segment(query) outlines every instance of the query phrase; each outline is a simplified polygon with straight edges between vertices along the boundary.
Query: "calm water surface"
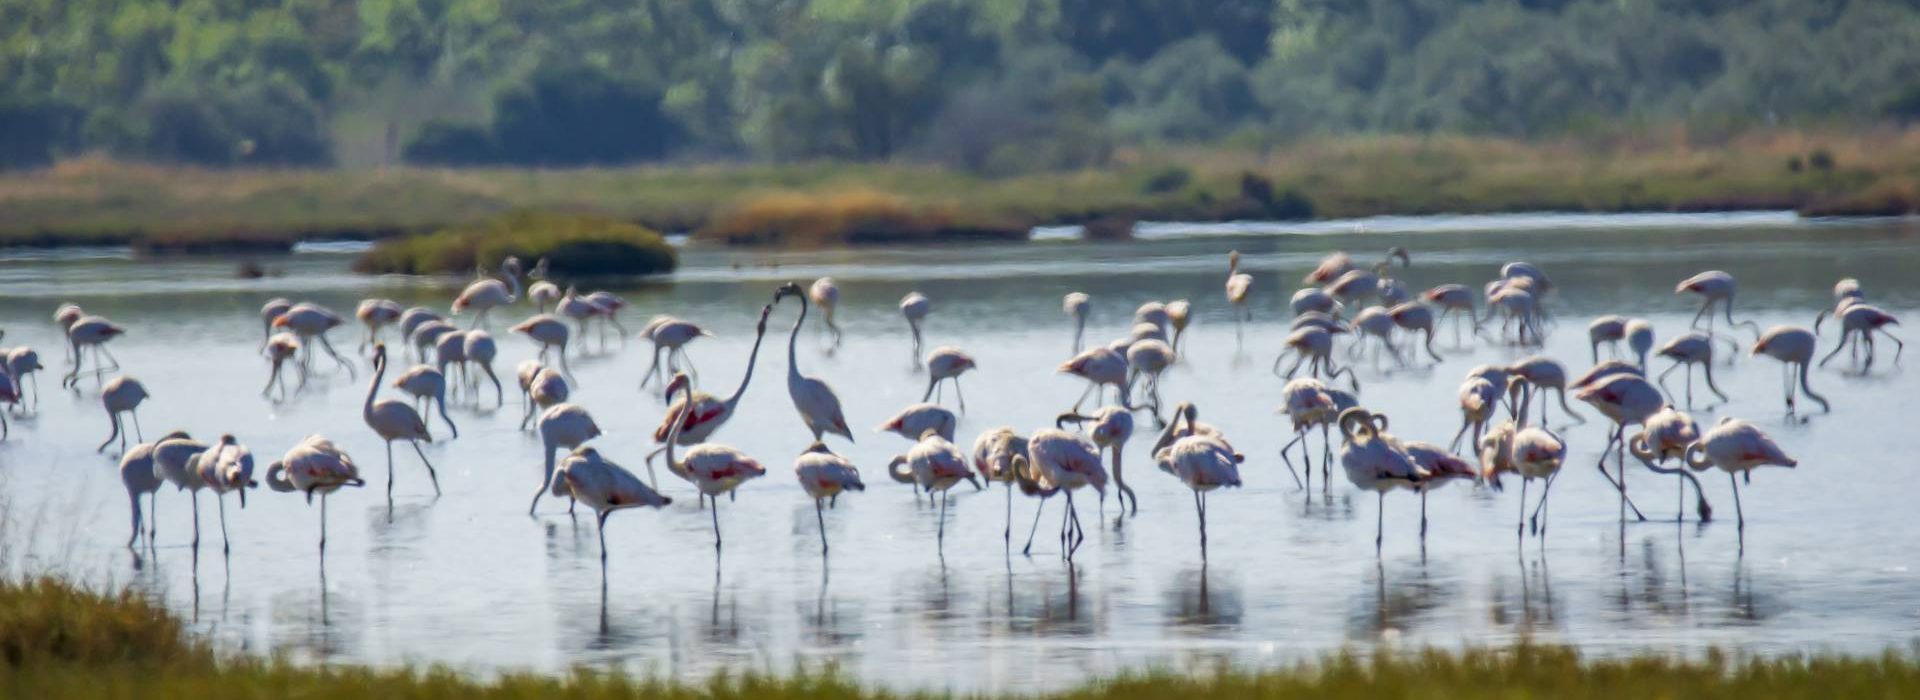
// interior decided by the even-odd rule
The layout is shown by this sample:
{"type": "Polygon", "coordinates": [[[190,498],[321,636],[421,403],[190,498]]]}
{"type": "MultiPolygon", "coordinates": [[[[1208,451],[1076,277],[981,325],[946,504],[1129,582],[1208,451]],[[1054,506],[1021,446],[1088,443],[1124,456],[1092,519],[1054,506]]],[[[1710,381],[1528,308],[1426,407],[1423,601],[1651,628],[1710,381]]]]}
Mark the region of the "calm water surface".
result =
{"type": "MultiPolygon", "coordinates": [[[[1285,333],[1285,300],[1320,255],[1339,247],[1367,257],[1393,244],[1411,247],[1416,265],[1400,274],[1413,287],[1486,281],[1509,259],[1540,263],[1558,283],[1547,351],[1578,371],[1586,365],[1585,321],[1604,312],[1649,317],[1663,338],[1683,332],[1697,304],[1672,294],[1675,281],[1705,268],[1727,269],[1741,281],[1738,316],[1809,325],[1839,276],[1860,277],[1873,301],[1909,319],[1920,305],[1920,226],[1904,221],[1825,223],[1763,215],[1672,219],[1392,222],[1306,228],[1152,226],[1145,241],[796,253],[688,250],[675,277],[614,288],[630,300],[629,328],[662,311],[694,320],[717,333],[690,346],[708,390],[725,395],[745,367],[757,311],[779,282],[831,275],[841,282],[845,347],[829,354],[812,327],[802,334],[799,363],[837,388],[859,442],[832,444],[864,469],[871,490],[843,498],[826,520],[834,552],[822,560],[812,506],[791,478],[790,461],[809,441],[782,388],[792,304],[776,312],[767,348],[739,413],[716,437],[768,463],[771,472],[720,505],[727,546],[716,556],[708,518],[685,483],[662,482],[674,505],[612,517],[607,581],[602,585],[592,517],[571,518],[550,498],[532,520],[523,511],[542,463],[537,439],[523,433],[510,375],[506,408],[456,406],[461,437],[428,447],[446,492],[437,500],[403,446],[395,508],[386,507],[382,444],[359,420],[368,377],[326,369],[302,395],[278,405],[258,396],[269,367],[258,355],[258,305],[271,295],[315,300],[348,315],[360,297],[385,296],[444,309],[464,280],[356,277],[345,254],[310,253],[266,260],[275,277],[238,280],[231,260],[134,260],[115,254],[10,255],[0,261],[0,322],[7,344],[31,344],[50,356],[38,415],[18,419],[0,449],[1,549],[12,572],[50,571],[138,589],[164,602],[229,650],[280,651],[311,662],[439,663],[474,672],[609,666],[697,679],[720,668],[780,669],[831,662],[869,683],[926,688],[1040,690],[1130,668],[1282,663],[1343,647],[1495,644],[1530,637],[1608,654],[1647,649],[1687,654],[1720,645],[1757,653],[1908,648],[1920,635],[1920,558],[1908,484],[1916,378],[1885,360],[1864,376],[1831,365],[1811,380],[1835,407],[1803,424],[1785,420],[1777,364],[1745,357],[1715,372],[1733,402],[1696,413],[1705,424],[1729,415],[1754,419],[1802,461],[1800,468],[1762,470],[1742,493],[1749,522],[1744,556],[1737,553],[1730,488],[1718,471],[1704,479],[1720,519],[1675,525],[1672,482],[1634,468],[1631,487],[1653,522],[1618,525],[1617,502],[1591,466],[1605,437],[1597,421],[1565,429],[1573,454],[1555,493],[1549,538],[1515,543],[1516,495],[1457,485],[1433,495],[1429,540],[1419,545],[1417,499],[1400,492],[1387,498],[1385,553],[1373,555],[1375,499],[1338,481],[1330,502],[1297,489],[1276,456],[1289,435],[1274,412],[1282,382],[1267,371],[1285,333]],[[1059,298],[1078,290],[1093,295],[1092,340],[1122,335],[1138,303],[1187,297],[1197,310],[1184,361],[1163,382],[1168,401],[1191,400],[1246,453],[1245,487],[1210,499],[1210,566],[1198,556],[1191,495],[1147,463],[1148,437],[1136,436],[1125,457],[1143,509],[1119,528],[1087,511],[1088,541],[1071,568],[1059,559],[1048,519],[1031,558],[1003,552],[1004,493],[956,490],[944,558],[935,549],[936,512],[882,475],[886,461],[909,443],[871,428],[918,398],[926,379],[914,370],[896,300],[917,288],[935,301],[927,339],[969,350],[982,368],[966,377],[961,446],[992,426],[1038,429],[1081,394],[1081,383],[1053,373],[1072,340],[1059,298]],[[67,300],[130,327],[111,349],[154,396],[140,412],[148,438],[177,427],[207,439],[231,431],[268,461],[306,434],[325,433],[354,455],[372,484],[332,499],[329,555],[316,557],[317,511],[296,497],[259,490],[244,511],[229,503],[233,555],[221,557],[212,497],[201,498],[210,546],[192,552],[189,499],[168,489],[159,496],[159,547],[148,554],[124,549],[129,522],[114,459],[93,452],[109,428],[92,382],[81,393],[58,392],[61,341],[49,314],[67,300]],[[1238,248],[1256,277],[1255,322],[1237,345],[1222,292],[1226,250],[1238,248]]],[[[1523,354],[1484,343],[1456,350],[1443,327],[1444,364],[1402,372],[1361,368],[1365,404],[1391,415],[1396,435],[1445,443],[1458,426],[1455,391],[1470,366],[1523,354]]],[[[581,402],[607,431],[596,446],[636,471],[663,411],[659,395],[637,389],[649,346],[615,341],[574,361],[581,402]]],[[[524,309],[495,320],[504,376],[535,347],[503,331],[524,309]]],[[[1033,502],[1015,501],[1016,530],[1031,522],[1033,502]]],[[[351,352],[361,331],[341,328],[333,342],[351,352]]]]}

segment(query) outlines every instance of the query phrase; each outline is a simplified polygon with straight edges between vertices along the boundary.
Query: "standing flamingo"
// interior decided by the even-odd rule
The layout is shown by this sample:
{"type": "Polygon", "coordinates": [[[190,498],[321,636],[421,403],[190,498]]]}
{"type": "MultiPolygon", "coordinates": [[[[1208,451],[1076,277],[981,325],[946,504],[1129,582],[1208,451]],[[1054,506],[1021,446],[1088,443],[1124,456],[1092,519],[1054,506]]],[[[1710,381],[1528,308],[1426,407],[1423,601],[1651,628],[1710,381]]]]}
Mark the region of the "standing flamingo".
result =
{"type": "Polygon", "coordinates": [[[109,415],[112,431],[95,452],[103,452],[106,446],[113,443],[116,438],[120,440],[120,449],[124,453],[127,448],[127,442],[120,416],[123,412],[132,417],[136,434],[136,441],[145,441],[141,435],[137,415],[137,407],[151,395],[138,380],[122,375],[111,380],[102,388],[101,399],[104,407],[109,415]]]}
{"type": "MultiPolygon", "coordinates": [[[[772,304],[766,304],[763,308],[756,327],[756,336],[742,380],[731,395],[723,400],[708,393],[699,391],[690,392],[688,401],[672,403],[651,436],[658,445],[680,419],[679,413],[691,410],[692,414],[680,432],[681,445],[690,445],[703,442],[731,418],[752,378],[757,361],[757,356],[766,332],[772,304]]],[[[648,453],[645,460],[649,473],[649,481],[654,482],[653,458],[665,449],[663,445],[648,453]]]]}
{"type": "Polygon", "coordinates": [[[776,291],[773,302],[776,306],[785,297],[792,296],[800,301],[801,307],[790,335],[787,384],[790,398],[816,443],[827,434],[836,434],[853,441],[838,398],[830,387],[822,380],[801,375],[797,361],[797,339],[806,316],[808,304],[797,284],[789,283],[782,286],[776,291]]]}
{"type": "Polygon", "coordinates": [[[90,349],[94,351],[94,369],[90,370],[97,380],[106,374],[120,369],[120,365],[106,349],[105,344],[114,338],[125,333],[126,329],[98,316],[80,316],[66,330],[73,358],[73,368],[63,380],[63,388],[70,387],[77,391],[83,366],[83,350],[90,349]],[[102,354],[112,366],[103,365],[101,359],[102,354]]]}
{"type": "Polygon", "coordinates": [[[899,303],[899,309],[909,325],[913,337],[912,355],[917,361],[921,354],[923,345],[921,324],[931,311],[931,303],[929,299],[918,291],[913,291],[904,296],[899,303]]]}
{"type": "MultiPolygon", "coordinates": [[[[535,427],[542,440],[543,464],[543,478],[530,503],[528,515],[532,516],[542,494],[552,489],[556,455],[560,449],[575,450],[603,433],[585,408],[573,403],[558,403],[544,410],[539,417],[535,427]]],[[[569,512],[574,507],[570,501],[569,512]]],[[[554,495],[568,495],[563,492],[554,495]]]]}
{"type": "MultiPolygon", "coordinates": [[[[1690,408],[1693,401],[1693,381],[1694,366],[1698,365],[1704,370],[1707,386],[1722,402],[1729,401],[1728,397],[1716,387],[1712,375],[1713,343],[1711,335],[1695,331],[1675,338],[1662,345],[1656,354],[1670,359],[1675,362],[1657,376],[1662,389],[1666,389],[1664,382],[1667,375],[1684,365],[1687,369],[1686,400],[1690,408]]],[[[1673,393],[1667,389],[1669,397],[1673,393]]]]}
{"type": "Polygon", "coordinates": [[[375,374],[370,382],[367,396],[363,408],[363,421],[386,443],[388,480],[387,491],[388,503],[391,510],[394,479],[392,446],[395,440],[406,440],[411,444],[427,469],[437,498],[441,492],[437,482],[437,473],[419,445],[420,441],[432,442],[432,438],[425,423],[415,409],[404,402],[390,399],[376,400],[388,363],[385,343],[376,343],[374,361],[375,374]]]}
{"type": "MultiPolygon", "coordinates": [[[[676,458],[674,448],[679,432],[689,416],[683,412],[681,420],[670,433],[666,442],[666,460],[669,471],[687,478],[694,483],[701,495],[711,503],[716,552],[721,548],[722,542],[718,521],[718,504],[717,495],[731,492],[746,481],[765,475],[765,469],[757,462],[735,448],[710,442],[697,445],[688,450],[684,460],[676,458]]],[[[691,392],[690,380],[685,373],[678,373],[668,382],[667,393],[691,392]]]]}
{"type": "Polygon", "coordinates": [[[937,530],[937,548],[944,552],[944,527],[948,503],[951,499],[947,492],[962,480],[973,482],[976,487],[980,486],[964,455],[936,429],[928,428],[906,454],[895,457],[889,467],[889,473],[909,473],[919,489],[939,499],[941,505],[937,530]]]}
{"type": "MultiPolygon", "coordinates": [[[[289,299],[276,297],[269,300],[263,304],[259,312],[263,327],[262,348],[269,341],[274,333],[273,321],[292,308],[293,304],[289,299]]],[[[77,311],[79,307],[71,307],[77,311]]],[[[72,323],[66,323],[68,327],[72,323]]]]}
{"type": "Polygon", "coordinates": [[[1019,482],[1025,491],[1029,486],[1037,490],[1038,486],[1026,478],[1026,472],[1015,468],[1015,457],[1024,458],[1028,453],[1028,440],[1020,436],[1007,426],[986,431],[976,439],[972,449],[973,469],[989,482],[999,481],[1006,484],[1006,515],[1003,539],[1004,549],[1010,553],[1010,545],[1012,514],[1012,496],[1015,483],[1019,482]]]}
{"type": "Polygon", "coordinates": [[[571,372],[567,365],[567,347],[570,331],[562,320],[550,314],[543,313],[534,316],[514,326],[510,330],[527,336],[540,345],[539,360],[544,362],[550,349],[557,350],[559,365],[563,374],[570,376],[571,372]]]}
{"type": "Polygon", "coordinates": [[[1312,459],[1307,443],[1309,429],[1317,425],[1322,428],[1324,446],[1327,436],[1327,429],[1334,421],[1339,410],[1327,386],[1317,379],[1309,378],[1289,380],[1282,390],[1282,407],[1278,410],[1290,419],[1294,437],[1280,449],[1280,453],[1297,485],[1304,489],[1310,486],[1312,471],[1312,459]],[[1299,443],[1307,478],[1303,483],[1287,453],[1295,443],[1299,443]]]}
{"type": "Polygon", "coordinates": [[[1072,292],[1064,296],[1063,303],[1063,310],[1074,322],[1074,329],[1073,354],[1081,353],[1085,327],[1090,314],[1090,299],[1087,294],[1079,292],[1072,292]]]}
{"type": "Polygon", "coordinates": [[[959,376],[977,367],[975,360],[969,355],[958,348],[950,346],[941,346],[928,353],[925,362],[929,376],[929,383],[922,401],[932,398],[936,390],[944,382],[950,379],[954,387],[961,411],[965,412],[964,397],[959,386],[959,376]]]}
{"type": "Polygon", "coordinates": [[[1074,375],[1089,381],[1089,386],[1074,405],[1073,410],[1078,411],[1090,395],[1098,405],[1101,401],[1101,394],[1104,386],[1113,386],[1123,407],[1131,407],[1127,389],[1129,369],[1128,360],[1122,352],[1106,347],[1094,347],[1080,353],[1058,367],[1055,372],[1074,375]]]}
{"type": "Polygon", "coordinates": [[[1090,415],[1083,415],[1071,412],[1061,414],[1056,419],[1055,428],[1064,428],[1065,423],[1070,422],[1083,425],[1090,420],[1094,426],[1088,434],[1097,449],[1111,454],[1111,474],[1115,483],[1122,514],[1137,515],[1137,497],[1132,489],[1124,481],[1122,467],[1122,457],[1126,444],[1132,436],[1134,425],[1132,413],[1124,408],[1110,406],[1101,408],[1090,415]]]}
{"type": "Polygon", "coordinates": [[[832,346],[837,348],[841,344],[842,333],[835,320],[839,298],[839,289],[832,277],[823,277],[816,280],[808,289],[808,296],[816,306],[820,308],[824,325],[831,335],[832,346]]]}
{"type": "Polygon", "coordinates": [[[1700,310],[1692,320],[1691,327],[1698,327],[1703,317],[1707,322],[1707,333],[1712,335],[1714,321],[1712,310],[1717,304],[1723,310],[1727,324],[1731,327],[1738,325],[1748,326],[1756,334],[1760,333],[1759,325],[1750,320],[1736,323],[1731,315],[1736,291],[1736,282],[1731,274],[1719,270],[1709,270],[1690,277],[1676,284],[1675,294],[1693,293],[1704,299],[1700,310]]]}
{"type": "Polygon", "coordinates": [[[1434,444],[1421,441],[1408,441],[1399,443],[1400,448],[1411,458],[1418,469],[1425,476],[1413,487],[1421,496],[1421,517],[1420,534],[1423,546],[1428,529],[1427,498],[1429,493],[1453,481],[1478,478],[1479,472],[1473,464],[1434,444]]]}
{"type": "Polygon", "coordinates": [[[292,448],[279,460],[270,464],[266,472],[266,481],[270,489],[279,492],[302,492],[310,505],[315,495],[320,495],[320,518],[319,551],[324,555],[326,543],[326,511],[327,497],[342,487],[362,487],[365,482],[360,478],[357,467],[348,455],[324,437],[316,434],[308,436],[292,448]]]}
{"type": "Polygon", "coordinates": [[[1788,326],[1775,326],[1763,333],[1752,347],[1750,355],[1765,354],[1783,363],[1783,376],[1787,409],[1790,416],[1795,410],[1795,385],[1791,373],[1797,365],[1799,389],[1822,406],[1823,412],[1831,412],[1830,404],[1824,397],[1814,392],[1808,384],[1809,366],[1814,355],[1817,338],[1812,332],[1803,328],[1788,326]]]}
{"type": "Polygon", "coordinates": [[[443,371],[424,365],[416,365],[395,379],[393,386],[412,396],[424,409],[428,401],[437,406],[439,414],[450,430],[451,438],[458,439],[458,429],[446,411],[446,380],[443,371]]]}
{"type": "Polygon", "coordinates": [[[223,554],[230,554],[230,544],[224,506],[224,496],[230,492],[238,492],[242,508],[245,507],[246,488],[258,487],[252,476],[254,465],[250,450],[236,441],[232,434],[222,436],[214,447],[200,455],[196,465],[199,480],[216,495],[223,542],[223,554]]]}
{"type": "MultiPolygon", "coordinates": [[[[280,400],[286,400],[288,393],[282,374],[284,366],[298,354],[302,345],[297,336],[291,333],[281,332],[274,335],[264,347],[271,364],[271,368],[269,380],[261,392],[262,397],[270,397],[273,389],[277,384],[280,388],[280,400]]],[[[301,383],[295,390],[303,389],[306,383],[306,368],[296,363],[295,367],[301,373],[301,383]]]]}
{"type": "Polygon", "coordinates": [[[586,504],[595,511],[603,576],[607,559],[607,554],[604,531],[607,518],[617,510],[639,507],[660,508],[670,504],[671,500],[639,480],[632,472],[605,458],[593,447],[579,447],[561,461],[552,474],[549,488],[556,496],[565,495],[586,504]]]}
{"type": "Polygon", "coordinates": [[[452,303],[452,313],[457,316],[468,308],[479,310],[468,327],[477,329],[484,324],[488,313],[496,307],[510,306],[516,302],[522,290],[520,280],[521,264],[517,258],[509,256],[500,265],[500,278],[487,278],[470,283],[452,303]]]}
{"type": "Polygon", "coordinates": [[[1233,307],[1233,313],[1236,324],[1236,339],[1240,337],[1243,330],[1243,323],[1251,321],[1251,312],[1247,307],[1248,297],[1254,281],[1251,275],[1240,271],[1241,254],[1236,250],[1230,252],[1228,276],[1225,282],[1225,290],[1227,298],[1233,307]]]}
{"type": "Polygon", "coordinates": [[[1085,538],[1072,497],[1074,490],[1090,486],[1104,499],[1108,475],[1103,467],[1096,447],[1086,440],[1056,428],[1046,428],[1033,432],[1028,441],[1028,457],[1040,474],[1043,486],[1059,489],[1065,495],[1067,504],[1066,520],[1063,524],[1063,546],[1065,558],[1070,561],[1085,538]]]}
{"type": "Polygon", "coordinates": [[[1360,489],[1373,491],[1377,494],[1376,553],[1381,552],[1384,530],[1384,493],[1395,488],[1418,489],[1420,483],[1426,476],[1410,455],[1384,432],[1384,417],[1361,408],[1352,408],[1342,412],[1336,421],[1344,437],[1339,452],[1339,460],[1350,482],[1360,489]]]}
{"type": "Polygon", "coordinates": [[[1703,471],[1710,467],[1718,467],[1728,474],[1736,504],[1737,526],[1741,547],[1744,543],[1744,515],[1739,496],[1739,482],[1734,476],[1736,472],[1747,473],[1760,466],[1772,466],[1797,467],[1797,461],[1789,456],[1766,434],[1749,422],[1728,417],[1708,432],[1697,442],[1687,447],[1682,457],[1688,466],[1697,471],[1703,471]]]}
{"type": "Polygon", "coordinates": [[[1709,520],[1712,512],[1697,478],[1683,468],[1667,468],[1662,466],[1670,459],[1683,458],[1686,448],[1699,440],[1701,431],[1692,417],[1669,406],[1647,419],[1641,432],[1629,439],[1628,450],[1645,466],[1656,473],[1680,476],[1676,514],[1676,524],[1684,517],[1684,494],[1687,481],[1693,483],[1697,496],[1696,510],[1702,522],[1709,520]]]}
{"type": "MultiPolygon", "coordinates": [[[[174,439],[184,439],[188,437],[184,432],[174,431],[154,443],[138,443],[123,454],[119,466],[120,476],[129,498],[132,518],[132,533],[127,543],[128,548],[133,548],[140,538],[142,522],[141,495],[147,495],[150,504],[156,503],[158,490],[165,482],[161,474],[156,470],[153,452],[158,443],[174,439]]],[[[149,514],[147,534],[150,547],[158,525],[149,514]]]]}
{"type": "Polygon", "coordinates": [[[823,442],[814,442],[795,460],[795,475],[804,491],[814,502],[822,547],[822,556],[826,555],[829,549],[822,507],[823,500],[836,500],[839,494],[847,491],[862,492],[866,489],[857,469],[849,460],[834,453],[823,442]]]}
{"type": "Polygon", "coordinates": [[[1540,518],[1545,513],[1552,484],[1556,481],[1566,454],[1566,445],[1558,436],[1542,428],[1524,425],[1524,410],[1521,419],[1504,423],[1488,433],[1479,445],[1482,478],[1494,488],[1500,490],[1499,473],[1512,472],[1521,476],[1523,485],[1519,501],[1519,519],[1516,526],[1516,537],[1524,537],[1530,521],[1535,533],[1544,537],[1547,528],[1540,518]],[[1543,491],[1531,517],[1527,518],[1526,501],[1527,487],[1533,479],[1544,479],[1543,491]]]}
{"type": "Polygon", "coordinates": [[[642,382],[643,387],[656,376],[665,378],[666,374],[662,372],[660,363],[662,350],[666,353],[665,373],[680,372],[680,363],[684,360],[686,371],[697,378],[698,374],[685,350],[686,345],[701,337],[711,337],[713,334],[690,322],[668,316],[662,316],[651,320],[642,333],[654,346],[653,362],[642,382]]]}
{"type": "Polygon", "coordinates": [[[1126,352],[1130,375],[1126,392],[1131,393],[1133,379],[1143,376],[1147,379],[1144,387],[1146,402],[1157,424],[1162,421],[1160,417],[1162,405],[1159,383],[1165,371],[1175,361],[1175,354],[1171,347],[1161,340],[1149,338],[1133,343],[1126,352]]]}
{"type": "Polygon", "coordinates": [[[1176,407],[1173,418],[1163,430],[1153,454],[1158,467],[1178,478],[1193,491],[1198,519],[1200,550],[1203,562],[1207,556],[1206,493],[1224,487],[1240,488],[1241,482],[1238,467],[1243,458],[1216,433],[1202,432],[1194,421],[1196,412],[1191,405],[1184,402],[1176,407]],[[1183,420],[1186,424],[1187,435],[1178,437],[1183,420]]]}
{"type": "Polygon", "coordinates": [[[1660,412],[1666,405],[1662,392],[1639,375],[1620,374],[1579,390],[1575,397],[1594,407],[1615,425],[1608,442],[1602,449],[1597,468],[1619,492],[1621,499],[1620,519],[1624,523],[1626,510],[1630,507],[1640,521],[1646,520],[1627,494],[1624,464],[1626,448],[1626,427],[1632,425],[1643,425],[1647,419],[1660,412]],[[1606,470],[1606,459],[1617,446],[1620,450],[1616,470],[1620,478],[1617,482],[1606,470]]]}
{"type": "Polygon", "coordinates": [[[207,486],[200,479],[197,467],[198,458],[211,446],[203,442],[194,440],[182,433],[178,437],[170,436],[157,442],[153,450],[154,471],[179,490],[189,491],[192,501],[193,532],[192,547],[197,550],[200,538],[197,500],[199,491],[207,486]]]}
{"type": "MultiPolygon", "coordinates": [[[[473,330],[465,334],[463,353],[470,365],[478,365],[496,389],[496,406],[504,406],[504,396],[501,384],[492,366],[498,352],[496,341],[485,330],[473,330]]],[[[472,386],[479,386],[476,379],[472,386]]]]}
{"type": "Polygon", "coordinates": [[[360,302],[356,309],[356,317],[366,328],[366,335],[358,349],[362,353],[371,343],[379,342],[381,329],[398,321],[404,312],[399,304],[389,299],[377,298],[369,298],[360,302]]]}
{"type": "Polygon", "coordinates": [[[322,349],[326,352],[339,364],[347,369],[351,378],[355,374],[352,364],[344,359],[331,344],[326,335],[327,332],[346,323],[344,319],[327,308],[314,304],[304,302],[296,304],[272,321],[273,328],[284,328],[298,335],[307,349],[307,364],[311,364],[313,341],[317,339],[322,349]]]}

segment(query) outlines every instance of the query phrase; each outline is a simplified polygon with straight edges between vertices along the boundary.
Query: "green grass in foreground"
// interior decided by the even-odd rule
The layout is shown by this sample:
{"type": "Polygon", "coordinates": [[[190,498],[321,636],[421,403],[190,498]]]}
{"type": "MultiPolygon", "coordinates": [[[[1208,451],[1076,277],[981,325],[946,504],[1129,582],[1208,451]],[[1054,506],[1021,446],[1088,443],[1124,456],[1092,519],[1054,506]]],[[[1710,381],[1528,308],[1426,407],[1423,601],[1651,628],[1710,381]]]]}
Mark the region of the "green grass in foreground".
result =
{"type": "MultiPolygon", "coordinates": [[[[91,592],[56,580],[0,581],[0,697],[45,699],[88,698],[211,700],[250,698],[410,698],[414,699],[627,698],[919,698],[870,689],[833,670],[777,677],[761,674],[719,675],[699,684],[581,670],[555,676],[516,673],[482,681],[441,668],[377,670],[356,666],[304,667],[279,659],[219,655],[189,636],[179,621],[136,595],[91,592]]],[[[1718,652],[1693,662],[1648,655],[1622,660],[1588,659],[1565,647],[1521,645],[1503,649],[1382,653],[1366,659],[1351,653],[1333,654],[1315,662],[1263,671],[1218,670],[1191,676],[1162,671],[1129,674],[1046,696],[1054,698],[1487,698],[1818,698],[1920,698],[1920,657],[1890,652],[1877,657],[1819,656],[1739,660],[1718,652]]]]}
{"type": "Polygon", "coordinates": [[[148,166],[82,158],[39,171],[0,174],[0,245],[139,244],[160,251],[227,246],[253,247],[313,238],[375,238],[447,228],[522,209],[588,213],[735,243],[825,245],[918,238],[991,238],[1034,225],[1095,222],[1117,232],[1132,220],[1209,220],[1557,210],[1591,212],[1795,209],[1812,214],[1899,214],[1920,211],[1920,132],[1919,128],[1834,131],[1769,130],[1704,141],[1676,131],[1625,137],[1526,141],[1462,136],[1359,136],[1312,139],[1261,148],[1163,148],[1122,152],[1107,168],[989,178],[926,165],[839,163],[650,166],[572,169],[217,170],[148,166]]]}
{"type": "Polygon", "coordinates": [[[354,263],[356,271],[371,273],[431,274],[467,272],[484,265],[490,271],[508,256],[516,256],[529,266],[546,259],[555,276],[634,275],[670,272],[677,266],[677,252],[658,234],[637,225],[600,216],[523,211],[516,212],[430,234],[383,239],[354,263]]]}

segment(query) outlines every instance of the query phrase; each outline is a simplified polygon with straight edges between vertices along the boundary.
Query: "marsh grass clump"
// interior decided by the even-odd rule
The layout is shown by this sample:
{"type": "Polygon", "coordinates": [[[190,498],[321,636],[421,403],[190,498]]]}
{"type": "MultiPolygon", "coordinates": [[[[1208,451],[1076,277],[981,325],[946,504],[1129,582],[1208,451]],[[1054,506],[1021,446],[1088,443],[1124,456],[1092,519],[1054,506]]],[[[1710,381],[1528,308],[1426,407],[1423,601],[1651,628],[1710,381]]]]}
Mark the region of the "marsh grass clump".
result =
{"type": "Polygon", "coordinates": [[[748,198],[721,213],[696,235],[734,245],[765,245],[795,247],[824,247],[839,244],[958,240],[1020,240],[1028,236],[1032,224],[1003,217],[971,215],[958,206],[916,204],[905,197],[871,189],[859,188],[826,193],[781,192],[748,198]]]}
{"type": "Polygon", "coordinates": [[[424,235],[385,239],[363,254],[353,265],[358,272],[378,274],[418,274],[463,273],[479,267],[492,267],[508,256],[517,256],[530,265],[534,260],[548,259],[552,274],[566,276],[637,275],[671,272],[677,265],[677,253],[659,234],[641,226],[604,217],[527,210],[508,213],[470,225],[455,227],[424,235]]]}
{"type": "Polygon", "coordinates": [[[50,578],[19,580],[0,579],[0,662],[14,668],[55,665],[106,666],[125,664],[156,666],[203,661],[204,651],[191,643],[182,624],[161,607],[129,591],[106,593],[50,578]]]}

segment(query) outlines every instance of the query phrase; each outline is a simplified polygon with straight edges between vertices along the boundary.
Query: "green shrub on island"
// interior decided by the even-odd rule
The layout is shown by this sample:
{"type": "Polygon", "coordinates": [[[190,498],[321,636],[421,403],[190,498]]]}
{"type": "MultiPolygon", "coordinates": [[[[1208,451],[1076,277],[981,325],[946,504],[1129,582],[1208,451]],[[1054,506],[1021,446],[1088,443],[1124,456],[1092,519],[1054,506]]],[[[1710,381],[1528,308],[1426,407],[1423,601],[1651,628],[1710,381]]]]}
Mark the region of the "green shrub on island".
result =
{"type": "Polygon", "coordinates": [[[387,239],[376,244],[355,262],[355,271],[373,274],[422,274],[463,273],[482,266],[490,269],[509,256],[517,256],[528,266],[544,258],[554,276],[644,275],[671,272],[677,265],[677,252],[661,235],[642,226],[605,217],[520,210],[475,223],[428,234],[387,239]]]}

